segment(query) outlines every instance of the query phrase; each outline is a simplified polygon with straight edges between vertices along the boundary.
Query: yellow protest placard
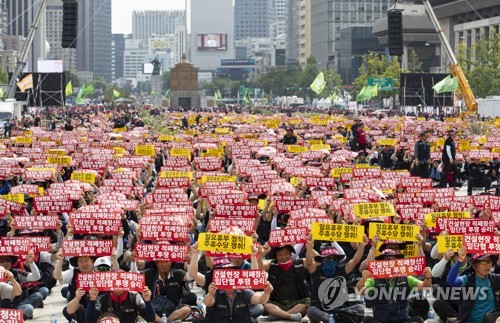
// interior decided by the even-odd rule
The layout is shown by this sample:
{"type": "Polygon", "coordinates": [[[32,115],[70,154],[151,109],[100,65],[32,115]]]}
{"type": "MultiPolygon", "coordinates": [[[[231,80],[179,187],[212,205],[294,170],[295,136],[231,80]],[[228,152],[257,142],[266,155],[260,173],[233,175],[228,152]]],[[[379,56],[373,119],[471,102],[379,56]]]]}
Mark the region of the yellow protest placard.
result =
{"type": "Polygon", "coordinates": [[[29,137],[15,137],[15,143],[20,144],[32,144],[33,142],[33,138],[29,137]]]}
{"type": "Polygon", "coordinates": [[[331,150],[331,149],[330,145],[326,144],[313,144],[315,145],[311,145],[311,147],[310,147],[312,151],[319,151],[323,149],[325,149],[329,151],[331,150]]]}
{"type": "Polygon", "coordinates": [[[217,127],[219,128],[215,128],[215,133],[222,134],[227,134],[231,131],[230,130],[229,128],[225,128],[217,127]]]}
{"type": "Polygon", "coordinates": [[[30,135],[31,137],[33,133],[32,130],[25,130],[24,132],[24,136],[29,137],[30,135]]]}
{"type": "Polygon", "coordinates": [[[268,120],[266,123],[266,128],[269,129],[277,129],[279,126],[280,121],[277,119],[271,119],[273,120],[268,120]]]}
{"type": "Polygon", "coordinates": [[[113,131],[115,133],[120,133],[125,132],[127,131],[127,127],[123,127],[119,128],[114,128],[113,131]]]}
{"type": "Polygon", "coordinates": [[[437,236],[438,252],[439,253],[444,253],[448,251],[449,249],[453,249],[455,252],[459,252],[458,251],[462,245],[462,241],[463,237],[462,235],[439,235],[441,236],[437,236]]]}
{"type": "Polygon", "coordinates": [[[443,138],[438,138],[437,140],[436,138],[435,144],[437,147],[441,147],[444,146],[445,139],[443,138]]]}
{"type": "Polygon", "coordinates": [[[224,175],[217,176],[211,175],[206,175],[202,176],[202,183],[211,182],[235,182],[236,180],[236,176],[224,175]]]}
{"type": "Polygon", "coordinates": [[[125,149],[120,147],[113,147],[114,153],[116,155],[124,156],[125,154],[125,149]]]}
{"type": "Polygon", "coordinates": [[[302,119],[291,119],[287,122],[292,125],[296,125],[302,123],[302,119]]]}
{"type": "Polygon", "coordinates": [[[13,202],[20,204],[24,203],[24,194],[8,194],[4,195],[0,195],[0,199],[1,199],[13,202]]]}
{"type": "MultiPolygon", "coordinates": [[[[405,258],[410,258],[417,257],[418,255],[418,249],[416,244],[406,244],[406,247],[403,249],[399,252],[405,256],[405,258]]],[[[379,241],[377,244],[375,255],[378,256],[382,252],[378,251],[380,247],[383,243],[383,241],[379,241]]]]}
{"type": "Polygon", "coordinates": [[[458,212],[453,211],[449,212],[434,212],[426,214],[425,213],[424,219],[425,217],[425,223],[428,228],[434,228],[436,225],[436,218],[438,217],[453,218],[470,218],[470,213],[467,211],[462,211],[458,212]]]}
{"type": "Polygon", "coordinates": [[[224,148],[210,148],[204,153],[214,156],[219,156],[219,157],[223,156],[224,152],[224,148]]]}
{"type": "Polygon", "coordinates": [[[379,202],[375,203],[359,203],[354,205],[354,215],[363,218],[381,217],[388,216],[395,216],[395,210],[393,205],[389,203],[385,202],[379,202]]]}
{"type": "Polygon", "coordinates": [[[417,121],[426,121],[426,118],[424,117],[417,117],[417,121]]]}
{"type": "Polygon", "coordinates": [[[292,153],[299,153],[306,152],[308,149],[306,147],[298,145],[288,145],[287,148],[287,152],[292,153]]]}
{"type": "Polygon", "coordinates": [[[254,133],[256,134],[252,134],[246,133],[248,134],[243,134],[240,136],[244,139],[254,139],[258,138],[258,134],[254,133]]]}
{"type": "Polygon", "coordinates": [[[478,138],[478,142],[479,144],[483,144],[489,141],[488,140],[485,136],[484,136],[482,136],[478,138]]]}
{"type": "MultiPolygon", "coordinates": [[[[184,134],[188,135],[192,135],[191,136],[195,134],[197,132],[194,130],[186,130],[185,129],[184,134]]],[[[180,138],[179,138],[179,139],[183,140],[180,138]]]]}
{"type": "Polygon", "coordinates": [[[198,240],[198,246],[199,250],[205,251],[218,252],[216,253],[225,252],[240,254],[252,254],[252,246],[253,242],[251,237],[247,236],[235,235],[224,234],[206,233],[200,233],[198,240]]]}
{"type": "Polygon", "coordinates": [[[170,156],[175,156],[180,157],[184,156],[189,158],[191,155],[191,150],[188,148],[174,148],[170,150],[170,156]]]}
{"type": "Polygon", "coordinates": [[[500,147],[494,147],[496,148],[492,148],[491,151],[493,153],[500,153],[500,147]]]}
{"type": "Polygon", "coordinates": [[[380,139],[378,140],[378,144],[382,146],[395,146],[397,143],[397,139],[383,138],[385,139],[380,139]]]}
{"type": "Polygon", "coordinates": [[[461,139],[459,142],[459,146],[461,151],[469,151],[471,147],[470,146],[470,140],[461,139]]]}
{"type": "Polygon", "coordinates": [[[38,190],[40,196],[44,196],[44,188],[43,187],[39,187],[38,190]]]}
{"type": "Polygon", "coordinates": [[[330,120],[326,119],[310,119],[310,124],[313,125],[326,126],[328,125],[328,121],[330,120]]]}
{"type": "Polygon", "coordinates": [[[221,158],[222,156],[222,155],[216,152],[203,152],[205,153],[201,153],[201,157],[216,157],[221,158]]]}
{"type": "Polygon", "coordinates": [[[292,177],[291,179],[290,177],[290,182],[293,186],[297,186],[301,183],[302,179],[301,177],[292,177]]]}
{"type": "Polygon", "coordinates": [[[94,173],[82,172],[73,172],[71,175],[71,179],[93,184],[95,183],[95,175],[94,173]]]}
{"type": "Polygon", "coordinates": [[[173,141],[174,139],[175,138],[171,135],[167,135],[163,134],[161,135],[159,135],[158,140],[161,141],[165,142],[166,141],[173,141]]]}
{"type": "Polygon", "coordinates": [[[48,156],[47,158],[47,162],[48,164],[65,165],[70,165],[71,163],[71,157],[69,156],[48,156]]]}
{"type": "Polygon", "coordinates": [[[313,140],[309,140],[307,141],[309,145],[321,145],[323,144],[323,140],[319,139],[311,139],[313,140]]]}
{"type": "Polygon", "coordinates": [[[331,177],[338,178],[340,178],[341,174],[351,174],[353,173],[353,169],[351,168],[333,168],[331,171],[331,177]]]}
{"type": "Polygon", "coordinates": [[[311,230],[312,236],[314,240],[328,241],[349,242],[362,242],[364,234],[364,226],[358,225],[334,224],[324,223],[320,223],[316,222],[311,224],[311,230]]]}
{"type": "Polygon", "coordinates": [[[160,173],[160,177],[163,178],[182,178],[187,177],[191,179],[193,178],[193,172],[181,171],[161,171],[160,173]]]}
{"type": "Polygon", "coordinates": [[[135,148],[135,155],[138,156],[146,156],[151,157],[156,155],[156,153],[154,145],[137,145],[135,148]]]}
{"type": "Polygon", "coordinates": [[[394,224],[378,222],[371,222],[369,225],[369,237],[372,238],[377,234],[381,240],[385,240],[389,239],[393,240],[412,241],[417,241],[416,236],[420,231],[420,226],[416,225],[394,224]]]}

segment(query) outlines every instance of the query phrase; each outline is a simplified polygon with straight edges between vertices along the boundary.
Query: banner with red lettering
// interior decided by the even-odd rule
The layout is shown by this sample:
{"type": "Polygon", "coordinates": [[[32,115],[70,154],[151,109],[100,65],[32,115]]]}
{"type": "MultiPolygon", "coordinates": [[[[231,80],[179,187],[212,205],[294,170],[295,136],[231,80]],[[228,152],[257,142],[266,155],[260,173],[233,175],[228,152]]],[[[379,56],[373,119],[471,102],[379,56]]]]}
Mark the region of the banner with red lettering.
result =
{"type": "Polygon", "coordinates": [[[63,252],[65,257],[84,256],[100,257],[105,256],[110,256],[112,252],[113,244],[113,240],[63,240],[62,245],[63,252]]]}
{"type": "Polygon", "coordinates": [[[423,275],[426,265],[426,261],[425,257],[417,257],[413,258],[399,259],[390,260],[368,261],[368,269],[371,273],[371,277],[375,279],[383,279],[397,277],[415,276],[419,276],[423,275]]]}
{"type": "Polygon", "coordinates": [[[59,194],[61,195],[40,196],[34,197],[34,208],[37,213],[60,212],[71,212],[73,208],[73,202],[71,199],[69,194],[59,194]]]}
{"type": "Polygon", "coordinates": [[[468,254],[500,254],[500,236],[492,235],[473,235],[469,234],[463,236],[463,245],[466,249],[468,254]]]}
{"type": "Polygon", "coordinates": [[[215,217],[229,217],[250,218],[255,218],[258,213],[258,205],[217,205],[215,208],[215,217]]]}
{"type": "Polygon", "coordinates": [[[0,308],[0,321],[3,323],[24,323],[24,312],[21,310],[4,308],[0,308]]]}
{"type": "Polygon", "coordinates": [[[226,269],[222,270],[214,270],[213,275],[213,281],[218,289],[252,289],[256,290],[265,288],[267,284],[267,276],[265,270],[231,270],[226,269]]]}
{"type": "Polygon", "coordinates": [[[118,234],[122,225],[121,220],[119,213],[109,213],[87,212],[75,212],[70,215],[70,222],[76,234],[86,234],[109,235],[114,235],[118,234]],[[100,214],[108,216],[106,217],[100,215],[100,214]]]}
{"type": "Polygon", "coordinates": [[[82,289],[86,291],[90,290],[92,288],[96,288],[99,292],[114,291],[126,291],[142,293],[145,287],[145,275],[140,273],[124,272],[118,272],[112,271],[110,272],[80,273],[77,274],[76,285],[78,289],[82,289]]]}
{"type": "Polygon", "coordinates": [[[173,225],[149,224],[142,224],[141,227],[142,240],[157,240],[180,241],[184,241],[188,238],[189,234],[189,226],[173,225]]]}
{"type": "Polygon", "coordinates": [[[19,256],[26,255],[32,248],[30,240],[17,238],[16,240],[6,239],[0,239],[0,256],[19,256]]]}
{"type": "Polygon", "coordinates": [[[245,218],[229,217],[231,218],[217,217],[217,216],[210,220],[209,221],[209,232],[219,232],[229,227],[235,226],[240,228],[246,235],[252,235],[255,231],[255,219],[249,218],[245,218]]]}
{"type": "Polygon", "coordinates": [[[160,261],[183,262],[185,261],[185,258],[189,248],[185,245],[156,244],[142,244],[136,243],[134,250],[136,254],[135,259],[137,260],[160,261]]]}
{"type": "Polygon", "coordinates": [[[279,212],[289,212],[293,210],[310,207],[315,207],[315,201],[313,200],[301,199],[296,199],[292,200],[280,198],[275,200],[275,209],[279,212]]]}

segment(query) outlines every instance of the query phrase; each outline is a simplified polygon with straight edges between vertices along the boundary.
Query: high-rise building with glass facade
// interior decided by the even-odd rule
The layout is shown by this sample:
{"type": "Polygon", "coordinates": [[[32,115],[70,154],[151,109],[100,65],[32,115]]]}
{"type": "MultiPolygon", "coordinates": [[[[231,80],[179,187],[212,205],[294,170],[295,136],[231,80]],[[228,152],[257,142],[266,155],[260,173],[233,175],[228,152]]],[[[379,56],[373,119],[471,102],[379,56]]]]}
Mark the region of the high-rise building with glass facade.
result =
{"type": "Polygon", "coordinates": [[[268,38],[270,35],[270,27],[276,20],[275,2],[268,0],[235,0],[234,5],[235,35],[235,40],[239,40],[247,38],[268,38]]]}
{"type": "Polygon", "coordinates": [[[147,42],[153,35],[162,36],[169,34],[173,34],[177,31],[176,26],[181,26],[185,25],[185,11],[183,10],[168,11],[154,10],[147,10],[145,11],[133,11],[132,16],[132,37],[135,39],[141,39],[147,42]]]}

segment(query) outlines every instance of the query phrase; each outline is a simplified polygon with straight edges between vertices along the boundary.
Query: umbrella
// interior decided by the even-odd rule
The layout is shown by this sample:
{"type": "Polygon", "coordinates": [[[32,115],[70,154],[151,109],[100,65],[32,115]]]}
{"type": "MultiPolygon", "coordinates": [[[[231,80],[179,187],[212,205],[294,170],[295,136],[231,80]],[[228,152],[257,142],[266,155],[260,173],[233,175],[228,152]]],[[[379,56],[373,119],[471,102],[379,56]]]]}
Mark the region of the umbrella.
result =
{"type": "Polygon", "coordinates": [[[133,102],[133,100],[126,98],[125,98],[121,97],[123,98],[119,98],[113,101],[113,102],[124,103],[128,103],[133,102]]]}

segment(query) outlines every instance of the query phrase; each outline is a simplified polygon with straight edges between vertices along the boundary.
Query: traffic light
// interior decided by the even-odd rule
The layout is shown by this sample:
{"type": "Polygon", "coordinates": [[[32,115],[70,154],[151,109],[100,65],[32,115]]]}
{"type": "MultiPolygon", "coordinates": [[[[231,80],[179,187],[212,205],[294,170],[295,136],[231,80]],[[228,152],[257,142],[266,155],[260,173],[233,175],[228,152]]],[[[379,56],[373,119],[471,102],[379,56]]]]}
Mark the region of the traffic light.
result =
{"type": "Polygon", "coordinates": [[[388,12],[388,34],[389,54],[392,55],[399,56],[403,55],[403,27],[402,12],[400,11],[393,10],[388,12]]]}
{"type": "Polygon", "coordinates": [[[78,3],[74,0],[63,0],[63,23],[62,38],[62,42],[61,46],[64,48],[76,48],[77,44],[77,32],[78,10],[78,3]]]}

